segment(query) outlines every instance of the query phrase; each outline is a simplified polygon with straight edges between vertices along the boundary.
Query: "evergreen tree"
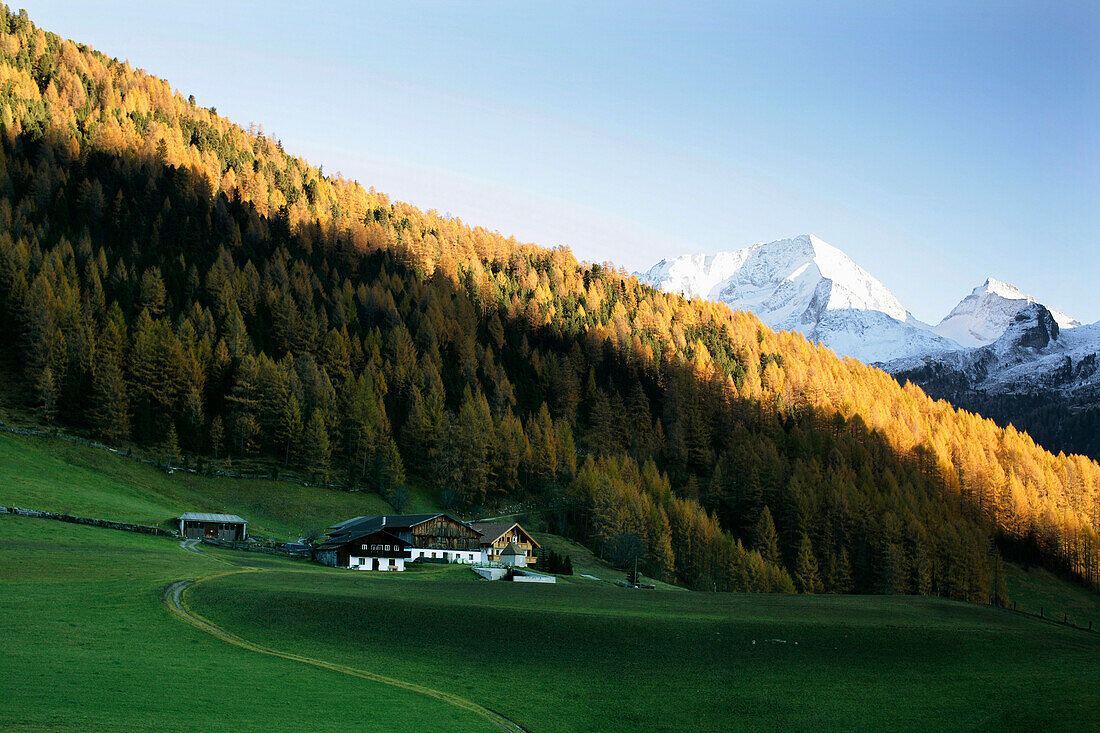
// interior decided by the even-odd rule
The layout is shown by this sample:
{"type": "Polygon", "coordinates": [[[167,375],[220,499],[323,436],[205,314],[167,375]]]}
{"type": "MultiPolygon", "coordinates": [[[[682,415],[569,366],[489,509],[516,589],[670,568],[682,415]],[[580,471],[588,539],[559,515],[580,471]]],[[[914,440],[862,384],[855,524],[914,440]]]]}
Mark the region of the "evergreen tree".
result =
{"type": "Polygon", "coordinates": [[[128,393],[121,366],[117,356],[108,352],[101,356],[94,370],[92,379],[93,401],[92,422],[97,432],[109,441],[117,443],[127,437],[129,433],[128,393]]]}
{"type": "Polygon", "coordinates": [[[48,424],[52,424],[57,416],[57,403],[60,390],[51,367],[46,365],[39,374],[36,385],[39,404],[39,413],[43,421],[48,424]]]}
{"type": "Polygon", "coordinates": [[[819,593],[823,590],[818,571],[818,565],[809,537],[804,534],[801,539],[794,569],[794,582],[798,591],[802,593],[819,593]]]}
{"type": "Polygon", "coordinates": [[[323,418],[319,410],[315,409],[311,414],[305,429],[305,447],[309,469],[323,482],[328,482],[331,457],[331,450],[329,434],[323,418]]]}
{"type": "Polygon", "coordinates": [[[842,548],[837,557],[837,563],[834,581],[834,587],[836,592],[843,593],[850,593],[853,589],[853,583],[851,566],[849,554],[846,548],[842,548]]]}
{"type": "Polygon", "coordinates": [[[177,431],[173,420],[169,427],[162,447],[165,463],[169,466],[178,466],[181,461],[181,455],[177,431]]]}
{"type": "Polygon", "coordinates": [[[225,432],[223,422],[221,416],[215,416],[211,422],[209,433],[209,439],[211,450],[215,459],[219,458],[225,437],[225,432]]]}
{"type": "Polygon", "coordinates": [[[297,396],[292,393],[288,395],[284,406],[280,422],[279,439],[283,447],[283,464],[288,466],[292,459],[296,459],[300,452],[301,446],[303,429],[301,411],[297,396]]]}
{"type": "Polygon", "coordinates": [[[755,526],[753,536],[753,548],[761,555],[763,559],[771,563],[777,564],[781,563],[778,541],[778,536],[769,507],[765,506],[760,514],[760,518],[755,526]]]}

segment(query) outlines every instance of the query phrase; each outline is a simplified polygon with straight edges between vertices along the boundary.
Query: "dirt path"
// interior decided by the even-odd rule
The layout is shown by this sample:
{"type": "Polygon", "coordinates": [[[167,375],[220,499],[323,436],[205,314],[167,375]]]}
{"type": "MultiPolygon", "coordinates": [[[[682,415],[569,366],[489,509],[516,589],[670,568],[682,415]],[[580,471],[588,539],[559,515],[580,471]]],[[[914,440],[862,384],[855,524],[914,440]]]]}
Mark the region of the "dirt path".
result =
{"type": "MultiPolygon", "coordinates": [[[[197,628],[223,641],[254,652],[289,660],[421,694],[476,714],[502,729],[516,733],[528,733],[521,726],[504,716],[457,695],[388,677],[369,671],[278,650],[252,642],[216,625],[188,608],[184,595],[187,589],[204,581],[233,574],[249,572],[263,572],[259,568],[235,566],[240,569],[209,575],[195,580],[188,579],[177,581],[164,590],[163,602],[175,616],[197,628]]],[[[180,548],[229,565],[231,563],[203,552],[197,548],[198,540],[180,541],[180,548]]]]}

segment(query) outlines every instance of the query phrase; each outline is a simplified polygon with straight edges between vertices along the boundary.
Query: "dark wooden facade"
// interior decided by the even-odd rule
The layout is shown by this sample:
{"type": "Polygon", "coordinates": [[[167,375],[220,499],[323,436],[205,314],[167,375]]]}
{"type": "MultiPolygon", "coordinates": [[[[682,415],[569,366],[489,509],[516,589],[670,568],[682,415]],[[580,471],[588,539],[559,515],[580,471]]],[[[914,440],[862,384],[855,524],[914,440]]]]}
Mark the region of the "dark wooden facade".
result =
{"type": "Polygon", "coordinates": [[[378,531],[368,535],[357,538],[340,546],[335,549],[337,567],[345,567],[349,565],[351,557],[363,557],[387,559],[392,558],[401,558],[406,559],[410,558],[409,543],[387,531],[378,531]]]}
{"type": "Polygon", "coordinates": [[[336,567],[357,567],[363,569],[374,569],[375,561],[387,566],[390,559],[396,560],[394,569],[403,569],[404,560],[419,561],[476,562],[480,554],[481,534],[466,524],[444,514],[418,514],[412,515],[384,516],[380,515],[356,517],[329,527],[327,538],[315,550],[314,557],[318,562],[336,567]],[[371,558],[366,567],[363,562],[350,563],[352,558],[371,558]],[[396,543],[402,545],[399,550],[393,548],[396,543]]]}
{"type": "Polygon", "coordinates": [[[186,513],[178,518],[180,536],[186,539],[210,539],[228,541],[239,541],[247,538],[247,521],[235,515],[196,513],[186,513]]]}
{"type": "MultiPolygon", "coordinates": [[[[419,521],[410,521],[406,527],[389,525],[387,529],[415,547],[434,550],[447,550],[476,551],[480,550],[481,535],[467,525],[442,513],[419,521]]],[[[390,521],[401,520],[399,516],[390,521]]]]}

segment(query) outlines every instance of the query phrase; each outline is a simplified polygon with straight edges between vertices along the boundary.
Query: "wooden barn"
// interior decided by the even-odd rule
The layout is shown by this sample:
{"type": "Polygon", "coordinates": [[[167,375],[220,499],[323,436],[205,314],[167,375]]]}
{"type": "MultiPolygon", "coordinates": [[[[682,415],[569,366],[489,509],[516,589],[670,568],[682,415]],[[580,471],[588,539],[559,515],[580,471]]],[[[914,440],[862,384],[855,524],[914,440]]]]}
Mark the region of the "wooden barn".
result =
{"type": "Polygon", "coordinates": [[[240,517],[235,515],[189,512],[180,516],[178,520],[180,535],[186,539],[212,539],[232,541],[247,540],[247,521],[240,517]]]}
{"type": "Polygon", "coordinates": [[[533,566],[537,562],[536,550],[542,546],[518,523],[510,522],[476,522],[469,525],[481,534],[481,562],[499,562],[510,565],[525,566],[533,566]]]}
{"type": "Polygon", "coordinates": [[[336,567],[351,567],[363,569],[404,569],[405,562],[426,561],[468,563],[478,562],[481,555],[481,535],[468,525],[445,514],[365,516],[347,520],[329,528],[326,540],[317,548],[316,559],[324,564],[336,567]],[[400,543],[402,550],[395,549],[395,541],[400,543]],[[392,568],[389,563],[391,559],[395,561],[392,568]],[[366,562],[355,564],[356,559],[366,562]]]}
{"type": "Polygon", "coordinates": [[[434,514],[386,516],[388,529],[410,544],[411,561],[420,559],[450,562],[472,563],[479,560],[481,535],[467,524],[445,514],[434,514]]]}

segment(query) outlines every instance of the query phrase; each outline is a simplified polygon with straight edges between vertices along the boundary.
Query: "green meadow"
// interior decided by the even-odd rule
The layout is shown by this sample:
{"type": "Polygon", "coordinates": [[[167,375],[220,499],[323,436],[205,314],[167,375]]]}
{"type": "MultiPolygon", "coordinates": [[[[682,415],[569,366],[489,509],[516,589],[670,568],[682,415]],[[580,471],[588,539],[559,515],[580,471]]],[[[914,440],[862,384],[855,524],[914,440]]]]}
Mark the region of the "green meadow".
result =
{"type": "Polygon", "coordinates": [[[361,577],[350,572],[327,574],[304,582],[299,574],[283,571],[219,577],[190,591],[191,607],[220,625],[264,644],[437,686],[504,713],[530,730],[561,731],[616,730],[841,729],[1069,729],[1095,723],[1100,704],[1092,680],[1100,657],[1100,636],[1052,625],[997,609],[927,598],[748,595],[630,591],[597,583],[544,586],[477,582],[461,567],[420,574],[361,577]]]}
{"type": "MultiPolygon", "coordinates": [[[[169,614],[160,597],[172,581],[227,570],[225,565],[181,549],[171,540],[51,521],[0,515],[0,633],[4,640],[0,680],[0,731],[192,730],[282,731],[408,730],[411,721],[430,721],[441,730],[492,730],[482,719],[446,704],[410,692],[239,649],[190,626],[169,614]]],[[[324,570],[310,570],[309,576],[324,576],[324,570]]]]}
{"type": "MultiPolygon", "coordinates": [[[[206,477],[180,471],[169,475],[156,468],[107,452],[55,439],[32,438],[0,432],[0,504],[114,520],[175,527],[173,519],[187,510],[238,514],[250,521],[249,533],[294,540],[311,529],[324,528],[347,517],[394,511],[377,493],[346,492],[280,481],[206,477]]],[[[413,493],[408,511],[428,511],[435,508],[418,493],[413,493]]]]}
{"type": "MultiPolygon", "coordinates": [[[[507,716],[529,731],[930,729],[951,730],[1084,730],[1097,727],[1100,707],[1094,678],[1100,662],[1100,635],[994,608],[921,597],[748,595],[628,590],[606,582],[622,576],[577,544],[540,532],[540,543],[572,554],[578,575],[553,585],[488,583],[461,566],[428,566],[400,574],[332,570],[306,562],[219,549],[185,553],[174,540],[0,514],[0,632],[5,640],[0,676],[0,729],[7,730],[434,730],[491,730],[488,720],[434,697],[231,645],[180,620],[161,601],[165,589],[178,579],[201,579],[182,595],[189,610],[249,642],[456,695],[507,716]]],[[[268,532],[287,535],[357,513],[387,510],[378,496],[311,489],[281,482],[215,480],[163,473],[116,456],[68,444],[0,435],[0,502],[132,521],[159,522],[186,508],[239,512],[268,532]]],[[[1096,596],[1042,571],[1013,569],[1008,586],[1023,607],[1065,608],[1083,620],[1100,609],[1096,596]]]]}

